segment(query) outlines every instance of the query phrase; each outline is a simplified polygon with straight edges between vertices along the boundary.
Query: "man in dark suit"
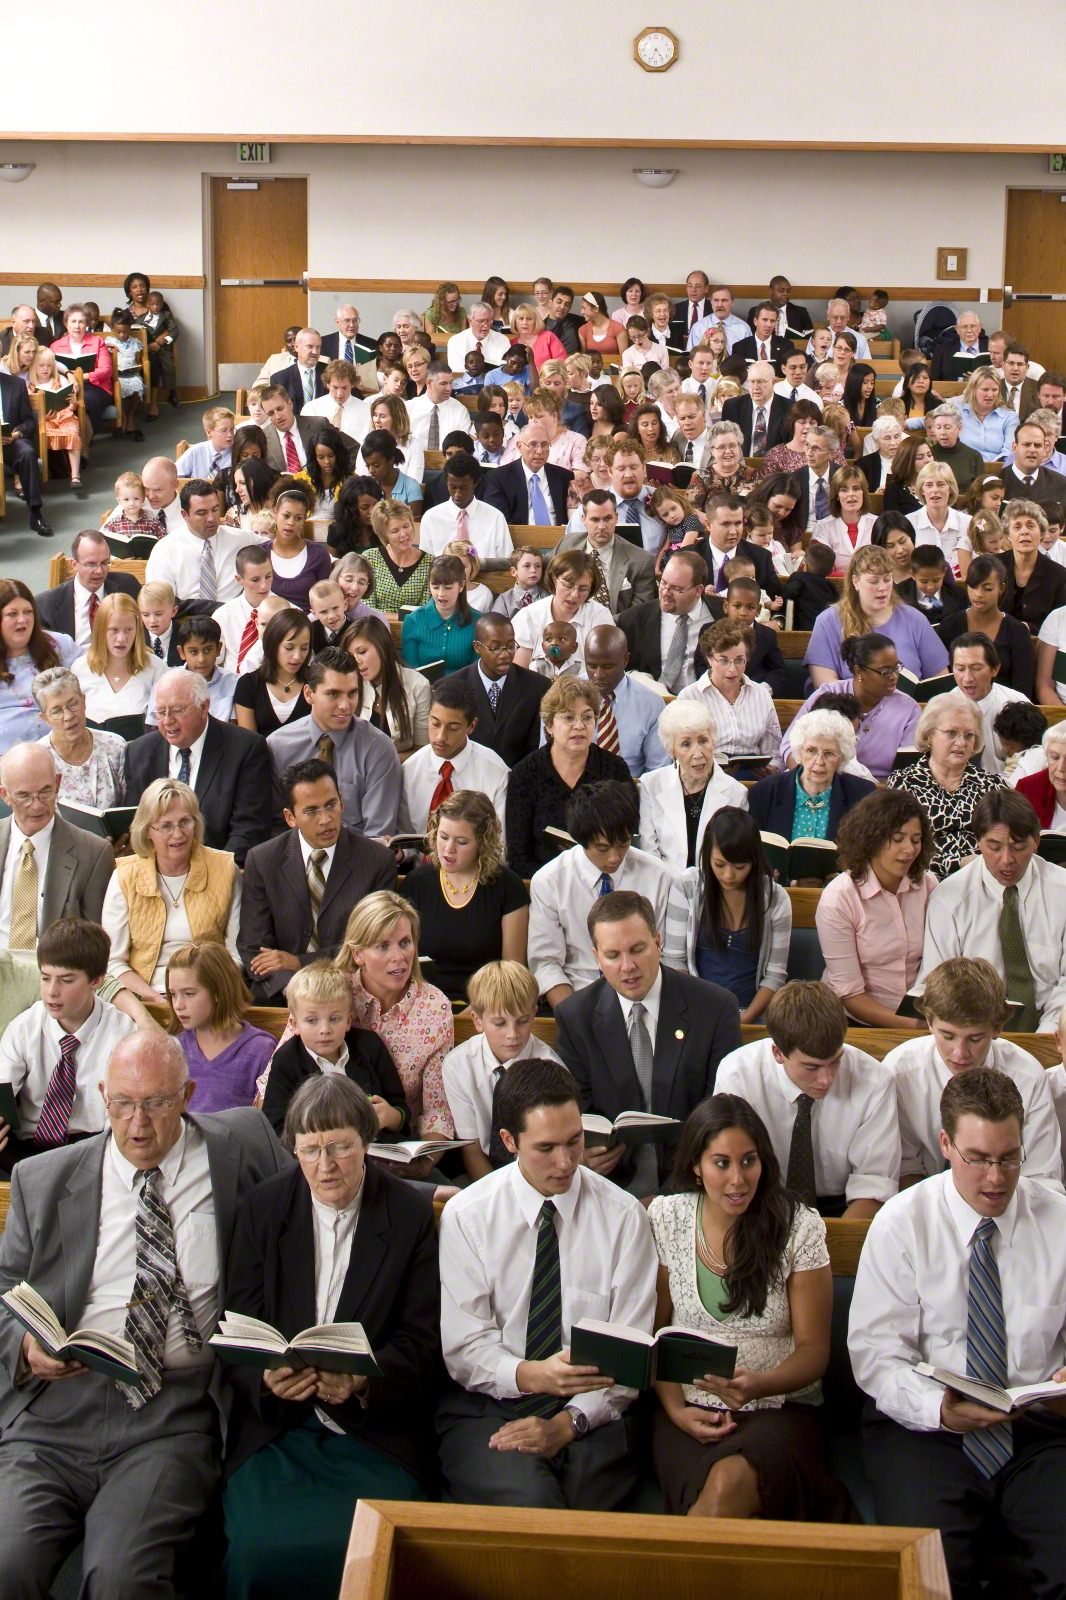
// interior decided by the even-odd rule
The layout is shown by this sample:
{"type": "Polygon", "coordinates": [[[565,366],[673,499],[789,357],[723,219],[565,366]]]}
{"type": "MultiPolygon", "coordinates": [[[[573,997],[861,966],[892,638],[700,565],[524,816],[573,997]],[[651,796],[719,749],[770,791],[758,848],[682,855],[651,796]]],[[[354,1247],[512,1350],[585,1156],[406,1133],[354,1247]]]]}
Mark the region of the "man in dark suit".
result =
{"type": "Polygon", "coordinates": [[[988,338],[982,329],[979,317],[973,312],[963,312],[953,329],[944,334],[933,348],[931,363],[931,378],[934,384],[938,381],[964,381],[976,366],[987,364],[980,359],[988,352],[988,338]]]}
{"type": "Polygon", "coordinates": [[[192,784],[205,821],[205,845],[233,853],[240,867],[249,849],[271,838],[271,775],[266,741],[259,735],[211,717],[207,682],[199,674],[179,669],[167,671],[156,683],[158,729],[128,743],[125,755],[126,805],[136,805],[151,781],[170,776],[192,784]]]}
{"type": "MultiPolygon", "coordinates": [[[[807,308],[791,302],[791,285],[788,279],[781,275],[777,275],[770,280],[768,299],[767,303],[776,311],[776,331],[779,336],[791,342],[795,338],[808,337],[813,330],[813,321],[807,308]]],[[[747,320],[754,329],[754,316],[760,306],[756,305],[749,312],[747,320]]]]}
{"type": "Polygon", "coordinates": [[[320,356],[327,362],[337,359],[344,359],[354,366],[376,360],[379,353],[377,342],[360,334],[360,313],[356,307],[347,304],[338,306],[335,314],[336,330],[321,339],[320,356]]]}
{"type": "Polygon", "coordinates": [[[334,959],[341,945],[348,916],[355,904],[370,892],[397,887],[397,867],[389,850],[343,825],[343,807],[335,773],[327,763],[315,758],[290,767],[281,777],[287,832],[249,850],[245,863],[238,947],[257,1004],[284,1004],[283,991],[292,973],[314,959],[334,959]]]}
{"type": "Polygon", "coordinates": [[[776,376],[780,376],[783,370],[783,362],[787,355],[796,351],[790,339],[782,337],[777,333],[778,311],[768,300],[756,306],[748,319],[753,328],[752,336],[738,341],[732,348],[731,356],[744,358],[748,363],[769,361],[774,367],[776,376]]]}
{"type": "Polygon", "coordinates": [[[542,425],[530,422],[520,433],[518,447],[520,459],[495,468],[487,477],[482,499],[502,512],[508,524],[531,525],[538,520],[534,513],[535,496],[538,492],[545,511],[554,525],[565,525],[568,519],[567,500],[568,486],[573,474],[548,462],[549,443],[542,425]]]}
{"type": "Polygon", "coordinates": [[[1013,462],[1001,468],[1000,472],[1005,488],[1005,502],[1014,499],[1026,499],[1041,505],[1066,500],[1066,477],[1041,465],[1045,453],[1046,441],[1043,429],[1036,422],[1023,422],[1016,430],[1013,443],[1013,462]]]}
{"type": "Polygon", "coordinates": [[[108,594],[123,593],[136,599],[141,586],[132,575],[110,571],[111,551],[103,534],[86,530],[75,535],[71,548],[76,574],[62,583],[37,595],[35,599],[42,626],[64,633],[87,647],[91,634],[90,610],[95,616],[94,595],[98,605],[108,594]]]}
{"type": "MultiPolygon", "coordinates": [[[[268,420],[263,429],[267,442],[267,462],[279,472],[287,473],[303,469],[318,436],[329,424],[326,418],[296,416],[290,390],[279,382],[280,373],[262,395],[262,408],[268,420]],[[288,459],[287,444],[290,438],[296,454],[296,466],[288,459]]],[[[354,458],[358,448],[358,442],[342,432],[341,436],[354,458]]]]}
{"type": "Polygon", "coordinates": [[[42,485],[37,417],[30,403],[27,388],[23,381],[0,368],[0,428],[3,438],[2,450],[3,470],[19,477],[22,495],[27,504],[31,529],[43,537],[51,537],[54,530],[42,514],[42,485]]]}
{"type": "Polygon", "coordinates": [[[477,720],[469,735],[472,739],[493,750],[510,767],[539,748],[541,731],[540,703],[550,685],[549,679],[514,664],[516,644],[512,622],[501,614],[491,612],[482,616],[475,625],[474,646],[477,662],[456,672],[454,676],[472,685],[477,705],[477,720]]]}
{"type": "Polygon", "coordinates": [[[0,946],[34,950],[38,933],[60,919],[74,917],[99,922],[105,892],[114,870],[114,854],[109,840],[101,839],[55,815],[61,783],[49,750],[36,744],[23,743],[12,746],[0,760],[0,797],[12,812],[0,822],[0,946]],[[36,885],[36,927],[34,931],[13,912],[14,878],[27,871],[31,886],[36,885]]]}
{"type": "MultiPolygon", "coordinates": [[[[595,900],[587,922],[601,978],[561,1002],[556,1010],[558,1053],[579,1084],[581,1109],[615,1120],[622,1111],[643,1111],[684,1120],[713,1091],[718,1064],[741,1040],[738,1001],[726,989],[664,966],[654,911],[647,898],[631,891],[614,891],[595,900]]],[[[661,1145],[586,1147],[585,1164],[642,1197],[655,1192],[668,1175],[679,1129],[670,1129],[661,1145]]]]}
{"type": "Polygon", "coordinates": [[[686,281],[686,298],[674,304],[670,325],[670,346],[683,350],[687,349],[690,329],[711,313],[710,282],[705,272],[696,268],[688,274],[686,281]]]}
{"type": "Polygon", "coordinates": [[[745,456],[764,455],[777,444],[786,442],[785,420],[792,409],[790,401],[774,393],[774,369],[771,363],[758,361],[751,366],[748,373],[748,393],[725,400],[722,407],[722,420],[736,423],[743,432],[743,452],[745,456]],[[758,448],[755,444],[754,434],[760,411],[766,437],[758,448]]]}

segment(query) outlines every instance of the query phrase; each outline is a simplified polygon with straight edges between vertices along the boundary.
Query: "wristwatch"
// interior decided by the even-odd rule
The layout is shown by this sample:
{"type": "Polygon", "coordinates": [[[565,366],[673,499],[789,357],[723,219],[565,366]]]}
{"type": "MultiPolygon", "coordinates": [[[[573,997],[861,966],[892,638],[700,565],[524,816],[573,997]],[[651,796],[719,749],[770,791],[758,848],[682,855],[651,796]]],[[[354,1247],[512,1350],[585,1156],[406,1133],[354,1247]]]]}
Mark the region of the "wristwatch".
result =
{"type": "Polygon", "coordinates": [[[586,1414],[574,1405],[568,1405],[564,1408],[573,1425],[575,1439],[582,1439],[589,1432],[589,1420],[586,1414]]]}

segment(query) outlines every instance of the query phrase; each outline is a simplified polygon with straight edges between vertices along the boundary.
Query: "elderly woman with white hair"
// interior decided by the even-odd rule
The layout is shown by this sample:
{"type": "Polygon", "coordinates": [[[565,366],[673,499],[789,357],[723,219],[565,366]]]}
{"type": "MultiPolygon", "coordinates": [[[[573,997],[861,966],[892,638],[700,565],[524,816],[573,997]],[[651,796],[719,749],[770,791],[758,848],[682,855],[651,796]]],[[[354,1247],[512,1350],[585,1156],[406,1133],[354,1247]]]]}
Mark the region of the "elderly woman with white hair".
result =
{"type": "Polygon", "coordinates": [[[716,725],[711,711],[702,703],[691,699],[675,701],[664,708],[658,720],[658,736],[672,764],[645,773],[639,780],[640,798],[639,848],[680,871],[696,865],[708,821],[723,805],[747,809],[747,789],[715,764],[716,725]]]}
{"type": "Polygon", "coordinates": [[[857,464],[866,480],[869,491],[874,492],[883,487],[891,471],[893,460],[904,435],[900,422],[892,415],[882,415],[875,419],[868,434],[864,450],[857,464]]]}
{"type": "Polygon", "coordinates": [[[125,791],[124,768],[126,741],[118,734],[101,729],[88,729],[85,693],[76,675],[67,668],[60,666],[47,669],[37,675],[32,684],[33,697],[50,730],[38,743],[49,749],[62,780],[63,800],[104,810],[122,803],[125,791]]]}
{"type": "Polygon", "coordinates": [[[108,974],[144,1000],[166,1004],[166,969],[172,954],[192,942],[222,942],[239,966],[236,943],[242,886],[232,854],[204,847],[204,821],[194,789],[177,779],[159,778],[148,785],[141,796],[130,832],[131,855],[119,859],[105,895],[101,921],[112,942],[108,974]]]}
{"type": "Polygon", "coordinates": [[[1042,748],[1047,767],[1020,778],[1015,786],[1017,791],[1031,801],[1037,813],[1042,830],[1066,834],[1066,721],[1049,726],[1042,737],[1042,748]]]}
{"type": "Polygon", "coordinates": [[[798,764],[795,768],[759,781],[748,793],[748,807],[761,832],[771,832],[790,840],[799,838],[834,839],[845,811],[875,790],[876,784],[843,771],[856,754],[856,732],[848,718],[833,710],[817,708],[806,713],[790,727],[792,752],[798,764]]]}
{"type": "Polygon", "coordinates": [[[920,509],[909,513],[908,518],[915,530],[914,541],[916,546],[935,545],[941,549],[950,566],[957,572],[958,568],[955,553],[960,538],[969,529],[970,515],[956,509],[958,486],[951,467],[934,459],[920,469],[915,480],[914,492],[921,504],[920,509]]]}
{"type": "Polygon", "coordinates": [[[985,736],[984,720],[977,702],[952,693],[935,697],[922,711],[914,736],[914,747],[922,753],[915,763],[890,773],[886,786],[908,790],[925,808],[935,833],[936,849],[929,868],[941,880],[978,853],[971,822],[974,807],[985,794],[1004,783],[1002,777],[969,764],[983,751],[985,736]]]}
{"type": "Polygon", "coordinates": [[[960,495],[965,494],[974,480],[984,474],[984,461],[980,453],[969,445],[962,443],[960,437],[964,421],[959,406],[948,400],[931,411],[925,421],[927,437],[930,443],[934,460],[950,467],[954,475],[960,495]]]}

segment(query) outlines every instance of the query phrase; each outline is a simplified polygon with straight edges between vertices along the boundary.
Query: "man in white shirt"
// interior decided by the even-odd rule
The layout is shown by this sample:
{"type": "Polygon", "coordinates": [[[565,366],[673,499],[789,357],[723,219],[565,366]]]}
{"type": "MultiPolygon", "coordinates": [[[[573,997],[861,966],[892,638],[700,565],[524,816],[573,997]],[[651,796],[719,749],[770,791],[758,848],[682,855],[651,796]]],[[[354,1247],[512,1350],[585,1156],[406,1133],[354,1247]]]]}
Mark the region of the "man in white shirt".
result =
{"type": "MultiPolygon", "coordinates": [[[[838,333],[849,331],[856,340],[856,360],[863,361],[870,360],[869,344],[864,335],[856,329],[850,327],[851,309],[847,299],[836,298],[829,301],[827,307],[827,323],[830,334],[830,348],[838,333]]],[[[811,357],[814,353],[813,337],[807,342],[806,353],[811,357]]]]}
{"type": "Polygon", "coordinates": [[[250,541],[247,532],[220,526],[219,496],[213,486],[203,480],[192,479],[183,486],[180,497],[183,527],[156,544],[146,563],[146,581],[167,581],[181,600],[198,600],[211,610],[219,602],[231,600],[241,593],[241,585],[236,574],[236,556],[250,541]]]}
{"type": "Polygon", "coordinates": [[[900,1140],[893,1078],[878,1061],[845,1042],[848,1020],[842,1001],[823,983],[791,981],[775,993],[764,1014],[768,1038],[741,1047],[719,1065],[715,1092],[740,1095],[755,1109],[766,1125],[780,1165],[782,1181],[824,1215],[868,1220],[899,1190],[900,1140]]]}
{"type": "Polygon", "coordinates": [[[711,291],[711,313],[698,321],[691,329],[688,336],[687,348],[691,350],[701,342],[706,332],[715,327],[721,327],[726,335],[728,355],[739,341],[750,337],[751,330],[745,321],[733,314],[733,298],[731,290],[723,284],[711,291]]]}
{"type": "Polygon", "coordinates": [[[1062,1486],[1066,1472],[1066,1399],[1010,1415],[972,1400],[915,1369],[922,1362],[1003,1387],[1041,1383],[1066,1376],[1066,1251],[1066,1198],[1020,1174],[1025,1138],[1023,1103],[1016,1084],[992,1068],[956,1073],[942,1093],[939,1147],[949,1169],[901,1193],[874,1219],[861,1252],[850,1316],[849,1347],[855,1379],[871,1400],[864,1419],[864,1465],[873,1483],[878,1523],[940,1528],[953,1596],[977,1597],[991,1575],[991,1593],[1006,1594],[1019,1571],[1029,1593],[1060,1594],[1066,1572],[1066,1527],[1062,1515],[1062,1486]],[[1013,1546],[1011,1578],[995,1569],[1007,1543],[1013,1546]]]}
{"type": "Polygon", "coordinates": [[[1048,1072],[1031,1054],[999,1036],[1009,1014],[1002,978],[989,961],[959,956],[945,962],[928,974],[921,1005],[929,1031],[897,1047],[884,1057],[884,1065],[894,1076],[902,1146],[901,1187],[944,1170],[939,1142],[941,1094],[955,1074],[988,1065],[1014,1079],[1023,1098],[1026,1129],[1024,1175],[1063,1193],[1061,1140],[1048,1072]]]}
{"type": "Polygon", "coordinates": [[[451,676],[439,680],[433,687],[428,720],[428,742],[403,763],[398,832],[403,833],[425,833],[431,814],[448,796],[461,790],[474,790],[486,795],[503,821],[510,770],[494,751],[470,738],[478,718],[474,688],[467,680],[451,676]]]}
{"type": "Polygon", "coordinates": [[[449,458],[445,468],[445,483],[448,499],[424,512],[419,527],[419,548],[434,556],[440,555],[448,543],[464,539],[472,545],[483,567],[487,561],[505,561],[513,555],[513,542],[506,519],[498,509],[478,499],[477,490],[483,478],[482,469],[472,454],[460,451],[449,458]]]}
{"type": "Polygon", "coordinates": [[[36,947],[38,935],[60,918],[78,917],[99,922],[106,890],[115,867],[111,843],[67,822],[56,810],[61,781],[49,749],[39,744],[22,743],[11,746],[0,758],[0,798],[12,813],[0,820],[0,948],[32,952],[36,947]]]}
{"type": "Polygon", "coordinates": [[[566,807],[566,828],[576,843],[532,875],[527,961],[541,992],[553,1009],[577,990],[597,980],[599,970],[588,927],[588,916],[597,898],[617,890],[631,890],[645,896],[652,905],[658,931],[663,934],[672,896],[678,915],[683,916],[683,894],[663,863],[630,844],[639,824],[639,796],[634,784],[608,780],[576,788],[566,807]]]}
{"type": "Polygon", "coordinates": [[[454,374],[462,374],[465,369],[465,358],[470,351],[478,350],[485,359],[488,368],[499,364],[510,348],[510,341],[505,334],[492,330],[493,310],[486,302],[480,302],[471,307],[468,319],[468,328],[450,337],[447,346],[447,369],[454,374]]]}
{"type": "Polygon", "coordinates": [[[519,1061],[504,1074],[497,1099],[503,1146],[517,1158],[459,1193],[441,1213],[441,1336],[445,1363],[455,1386],[444,1398],[436,1416],[443,1474],[452,1501],[555,1509],[618,1510],[637,1483],[638,1465],[623,1417],[633,1395],[594,1368],[570,1366],[566,1350],[572,1325],[587,1316],[652,1331],[657,1260],[647,1216],[636,1198],[582,1165],[584,1142],[577,1084],[566,1069],[550,1061],[519,1061]]]}
{"type": "Polygon", "coordinates": [[[774,393],[794,403],[802,398],[815,404],[821,412],[823,408],[823,401],[816,391],[806,383],[808,363],[804,353],[795,349],[791,355],[787,355],[783,363],[784,378],[774,385],[774,393]]]}
{"type": "Polygon", "coordinates": [[[182,524],[176,463],[168,457],[154,457],[147,461],[141,471],[147,505],[158,519],[160,536],[176,532],[182,524]]]}
{"type": "Polygon", "coordinates": [[[320,417],[352,439],[361,441],[370,428],[370,404],[354,395],[353,391],[357,384],[355,367],[341,358],[329,362],[322,372],[322,380],[326,387],[327,393],[305,404],[301,413],[303,417],[320,417]]]}
{"type": "Polygon", "coordinates": [[[424,450],[441,450],[446,435],[454,430],[470,434],[471,414],[461,401],[452,398],[453,375],[447,363],[438,359],[430,362],[427,372],[426,388],[424,394],[406,403],[411,429],[411,440],[424,450]]]}
{"type": "Polygon", "coordinates": [[[920,993],[931,971],[949,958],[962,955],[985,957],[1003,974],[1007,1000],[1023,1007],[1012,1023],[1017,1032],[1053,1032],[1066,997],[1066,870],[1037,857],[1041,829],[1037,814],[1029,800],[1012,789],[997,788],[981,798],[974,809],[971,823],[980,857],[943,881],[929,898],[922,965],[915,987],[920,993]]]}
{"type": "Polygon", "coordinates": [[[707,427],[705,407],[697,394],[682,394],[675,403],[675,414],[677,430],[672,441],[680,453],[682,463],[692,465],[698,473],[703,471],[705,462],[709,457],[709,431],[707,427]]]}
{"type": "Polygon", "coordinates": [[[998,653],[990,640],[980,633],[962,633],[954,639],[949,648],[949,660],[956,687],[942,696],[932,697],[938,703],[941,698],[967,699],[980,711],[984,727],[983,770],[1002,775],[1005,762],[1004,750],[994,730],[994,721],[1003,707],[1013,701],[1029,699],[1025,694],[997,681],[1000,665],[998,653]]]}

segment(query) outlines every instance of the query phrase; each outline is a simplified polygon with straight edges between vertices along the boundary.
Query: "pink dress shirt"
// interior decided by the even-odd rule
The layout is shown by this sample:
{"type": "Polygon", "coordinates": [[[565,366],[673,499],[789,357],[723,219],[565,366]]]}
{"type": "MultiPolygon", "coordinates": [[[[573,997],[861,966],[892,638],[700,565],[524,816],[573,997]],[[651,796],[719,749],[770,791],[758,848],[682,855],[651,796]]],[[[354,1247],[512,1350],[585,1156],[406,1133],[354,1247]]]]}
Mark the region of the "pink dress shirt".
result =
{"type": "Polygon", "coordinates": [[[841,873],[821,893],[816,914],[816,926],[826,965],[824,981],[846,1003],[848,997],[864,994],[895,1012],[917,978],[922,958],[927,902],[938,883],[934,875],[927,871],[918,884],[905,877],[896,896],[881,886],[871,868],[858,882],[848,873],[841,873]]]}

